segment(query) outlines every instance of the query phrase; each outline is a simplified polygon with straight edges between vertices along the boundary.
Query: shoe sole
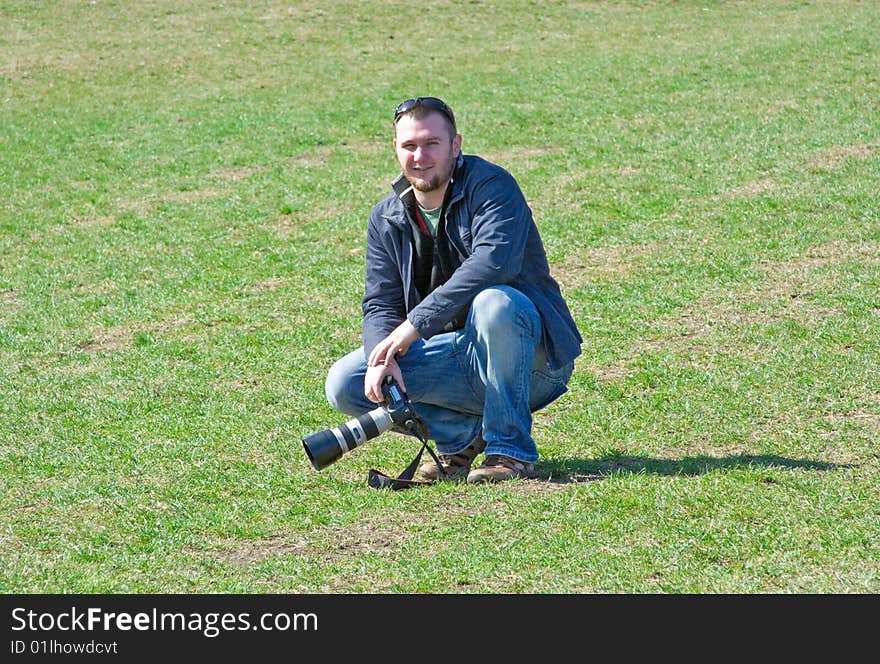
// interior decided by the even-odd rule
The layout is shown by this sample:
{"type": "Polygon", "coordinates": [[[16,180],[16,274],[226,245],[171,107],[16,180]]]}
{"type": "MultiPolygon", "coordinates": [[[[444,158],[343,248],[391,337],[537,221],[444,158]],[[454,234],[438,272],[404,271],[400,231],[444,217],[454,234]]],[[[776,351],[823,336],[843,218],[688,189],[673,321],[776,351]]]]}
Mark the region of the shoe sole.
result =
{"type": "Polygon", "coordinates": [[[441,477],[430,475],[422,475],[417,472],[414,476],[415,480],[434,483],[442,481],[464,481],[469,476],[469,469],[446,474],[441,477]]]}

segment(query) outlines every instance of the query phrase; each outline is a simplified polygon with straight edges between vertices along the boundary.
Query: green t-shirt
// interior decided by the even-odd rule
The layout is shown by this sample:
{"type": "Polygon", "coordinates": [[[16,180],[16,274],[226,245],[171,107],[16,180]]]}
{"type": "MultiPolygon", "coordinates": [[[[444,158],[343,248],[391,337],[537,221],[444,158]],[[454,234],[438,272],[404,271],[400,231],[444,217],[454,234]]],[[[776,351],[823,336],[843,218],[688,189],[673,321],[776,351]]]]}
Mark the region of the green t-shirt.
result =
{"type": "Polygon", "coordinates": [[[431,209],[426,209],[419,205],[419,209],[426,224],[432,236],[436,237],[437,229],[442,208],[442,206],[431,209]]]}

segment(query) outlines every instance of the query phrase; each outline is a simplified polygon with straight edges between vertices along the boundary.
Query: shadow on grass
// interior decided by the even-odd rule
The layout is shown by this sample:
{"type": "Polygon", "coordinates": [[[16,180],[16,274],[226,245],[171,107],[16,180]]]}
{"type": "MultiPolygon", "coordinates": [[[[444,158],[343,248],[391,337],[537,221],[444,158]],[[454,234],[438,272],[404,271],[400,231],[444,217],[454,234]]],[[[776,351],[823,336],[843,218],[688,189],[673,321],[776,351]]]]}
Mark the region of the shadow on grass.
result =
{"type": "Polygon", "coordinates": [[[536,466],[535,478],[561,484],[596,481],[615,474],[649,474],[669,476],[696,476],[717,470],[728,469],[764,467],[782,469],[797,469],[817,471],[825,471],[849,468],[850,465],[799,459],[792,459],[775,455],[756,455],[740,454],[721,457],[714,457],[702,455],[677,459],[666,459],[637,456],[613,455],[596,459],[566,458],[539,462],[536,466]]]}

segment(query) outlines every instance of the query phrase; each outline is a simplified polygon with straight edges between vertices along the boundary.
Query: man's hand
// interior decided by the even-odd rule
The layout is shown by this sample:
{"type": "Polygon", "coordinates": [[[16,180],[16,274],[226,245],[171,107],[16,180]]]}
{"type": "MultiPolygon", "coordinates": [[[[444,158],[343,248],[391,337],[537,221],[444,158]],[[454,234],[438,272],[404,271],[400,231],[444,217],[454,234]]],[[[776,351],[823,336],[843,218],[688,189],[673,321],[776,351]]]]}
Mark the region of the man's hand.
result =
{"type": "Polygon", "coordinates": [[[380,403],[384,401],[381,387],[385,377],[389,375],[393,376],[402,390],[406,392],[405,382],[395,357],[406,353],[411,344],[419,338],[419,334],[408,320],[404,320],[394,331],[376,345],[368,359],[368,367],[365,377],[364,390],[365,396],[373,402],[380,403]]]}
{"type": "Polygon", "coordinates": [[[368,366],[371,367],[381,364],[387,366],[394,361],[396,356],[405,354],[410,346],[419,338],[419,334],[407,318],[384,339],[377,344],[371,353],[368,359],[368,366]]]}
{"type": "Polygon", "coordinates": [[[403,379],[401,371],[396,361],[392,360],[388,365],[382,364],[368,367],[365,377],[364,393],[369,400],[381,404],[384,400],[384,396],[381,388],[386,376],[390,375],[394,377],[401,389],[406,393],[406,388],[403,379]]]}

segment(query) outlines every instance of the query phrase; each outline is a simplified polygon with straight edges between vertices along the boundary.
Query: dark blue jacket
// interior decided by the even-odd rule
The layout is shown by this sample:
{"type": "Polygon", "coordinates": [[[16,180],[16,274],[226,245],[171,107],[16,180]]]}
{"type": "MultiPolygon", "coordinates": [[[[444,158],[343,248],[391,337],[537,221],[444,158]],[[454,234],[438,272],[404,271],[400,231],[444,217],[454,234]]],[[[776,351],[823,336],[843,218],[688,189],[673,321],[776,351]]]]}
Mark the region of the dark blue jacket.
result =
{"type": "Polygon", "coordinates": [[[366,355],[407,317],[422,337],[428,339],[438,333],[460,312],[468,307],[475,296],[489,286],[505,284],[517,289],[531,299],[542,317],[544,338],[550,367],[557,368],[573,360],[581,351],[582,339],[556,281],[551,277],[544,247],[530,210],[516,181],[506,170],[476,156],[462,155],[458,160],[444,207],[445,231],[449,242],[461,259],[461,264],[447,281],[422,299],[413,281],[413,230],[407,211],[414,194],[402,174],[393,182],[394,191],[373,207],[369,218],[367,236],[365,290],[363,301],[363,342],[366,355]]]}

